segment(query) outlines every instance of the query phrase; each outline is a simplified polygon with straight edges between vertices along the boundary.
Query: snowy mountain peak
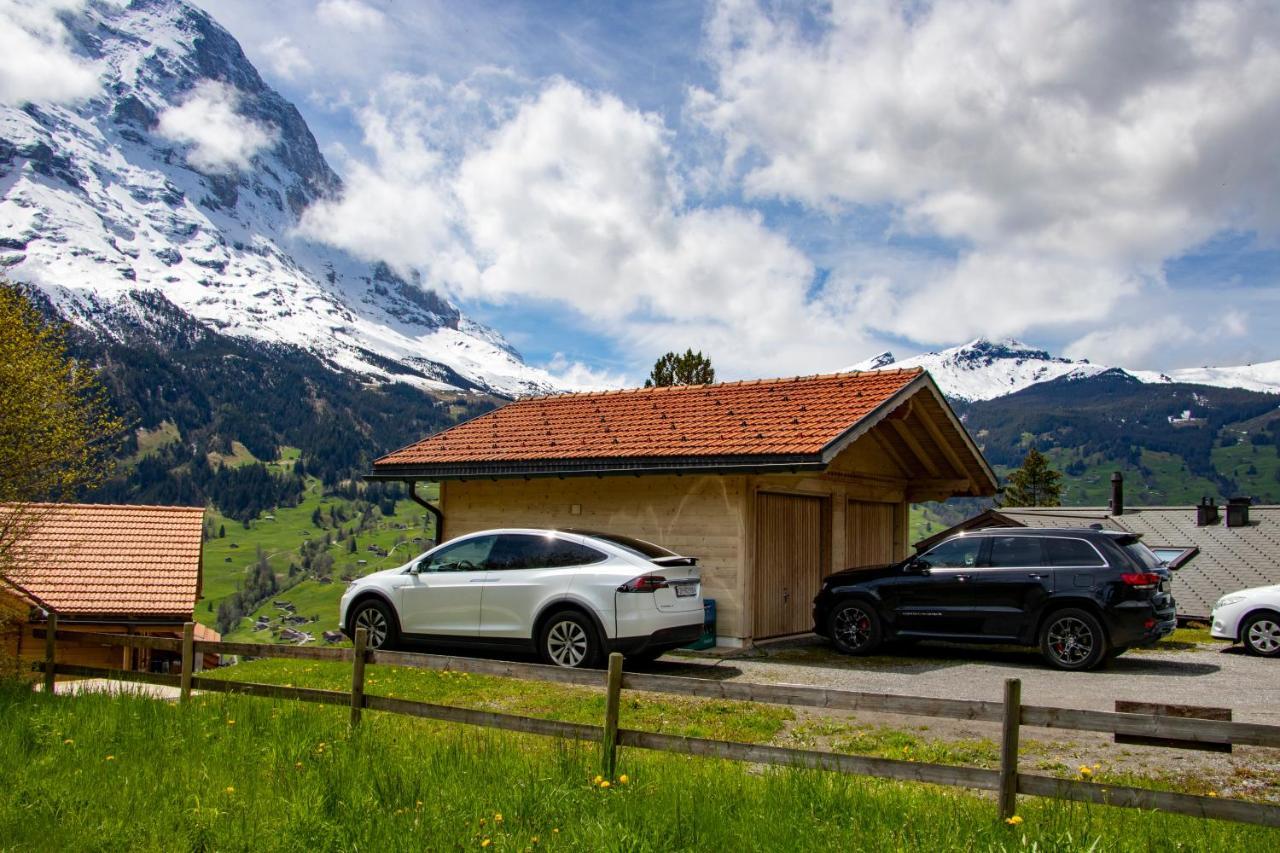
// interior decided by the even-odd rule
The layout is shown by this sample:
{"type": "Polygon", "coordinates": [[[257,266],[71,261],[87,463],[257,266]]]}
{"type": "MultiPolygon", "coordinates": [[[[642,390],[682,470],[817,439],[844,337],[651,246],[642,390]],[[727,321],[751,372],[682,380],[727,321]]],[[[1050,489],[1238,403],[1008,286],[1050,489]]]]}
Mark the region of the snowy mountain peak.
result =
{"type": "Polygon", "coordinates": [[[987,400],[1014,393],[1036,384],[1061,378],[1079,379],[1113,372],[1141,382],[1176,382],[1241,388],[1280,394],[1280,361],[1238,367],[1181,369],[1162,372],[1121,369],[1053,355],[1047,351],[1010,338],[996,341],[983,337],[962,345],[895,361],[890,353],[883,353],[847,368],[851,370],[871,370],[891,366],[897,368],[922,367],[929,371],[945,395],[954,399],[970,401],[987,400]]]}
{"type": "Polygon", "coordinates": [[[235,336],[302,347],[333,367],[380,381],[405,381],[428,389],[472,388],[511,396],[557,390],[552,376],[526,365],[500,334],[474,322],[421,281],[298,236],[299,217],[308,206],[343,189],[298,110],[262,80],[231,34],[185,0],[136,0],[127,6],[108,0],[93,0],[65,20],[76,51],[99,71],[100,90],[79,103],[0,106],[0,273],[41,288],[70,321],[108,335],[107,312],[137,313],[138,293],[156,292],[213,331],[235,336]]]}

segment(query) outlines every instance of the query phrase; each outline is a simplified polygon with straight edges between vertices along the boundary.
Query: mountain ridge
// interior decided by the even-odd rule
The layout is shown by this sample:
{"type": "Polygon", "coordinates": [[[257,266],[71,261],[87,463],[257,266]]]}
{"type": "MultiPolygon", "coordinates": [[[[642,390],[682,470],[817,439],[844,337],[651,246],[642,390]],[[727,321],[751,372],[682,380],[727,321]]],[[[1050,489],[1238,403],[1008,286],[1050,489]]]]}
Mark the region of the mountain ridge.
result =
{"type": "Polygon", "coordinates": [[[1133,370],[1060,357],[1012,338],[995,341],[982,336],[968,343],[899,360],[890,352],[883,352],[850,366],[846,370],[870,370],[921,366],[928,370],[948,398],[970,402],[991,400],[1017,393],[1038,384],[1063,379],[1070,381],[1092,378],[1111,371],[1120,371],[1140,382],[1151,384],[1192,384],[1280,394],[1280,360],[1244,366],[1189,368],[1164,371],[1133,370]]]}
{"type": "Polygon", "coordinates": [[[474,390],[508,397],[559,390],[562,384],[543,370],[530,367],[499,333],[466,317],[456,306],[414,277],[299,236],[299,216],[312,204],[342,192],[342,179],[328,166],[300,112],[262,79],[232,36],[206,13],[181,0],[136,0],[128,6],[92,0],[80,12],[64,17],[77,51],[101,70],[101,90],[87,100],[70,105],[31,103],[0,108],[0,269],[8,278],[40,288],[61,315],[83,329],[110,334],[101,319],[113,310],[132,311],[131,293],[154,291],[210,329],[229,336],[301,347],[330,367],[376,382],[401,381],[428,391],[474,390]],[[200,98],[224,99],[225,137],[249,128],[258,146],[234,163],[218,163],[209,152],[200,135],[207,129],[183,129],[181,109],[200,98]]]}

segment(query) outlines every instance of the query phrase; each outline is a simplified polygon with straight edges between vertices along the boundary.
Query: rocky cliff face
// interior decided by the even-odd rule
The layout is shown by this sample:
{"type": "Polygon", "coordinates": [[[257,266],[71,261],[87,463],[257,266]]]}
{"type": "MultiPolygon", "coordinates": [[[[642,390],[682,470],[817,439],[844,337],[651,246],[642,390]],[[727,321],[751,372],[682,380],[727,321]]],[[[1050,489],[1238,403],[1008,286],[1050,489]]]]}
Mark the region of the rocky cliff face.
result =
{"type": "Polygon", "coordinates": [[[205,13],[179,0],[136,0],[128,6],[94,1],[67,23],[77,51],[100,70],[100,92],[71,106],[34,103],[0,109],[0,274],[38,286],[69,321],[106,336],[126,316],[132,327],[147,322],[146,293],[157,293],[209,329],[230,336],[303,348],[332,368],[380,381],[399,380],[427,389],[473,388],[508,396],[555,390],[551,376],[528,366],[498,333],[470,320],[423,282],[298,236],[299,215],[311,204],[341,191],[341,178],[328,166],[299,111],[263,81],[234,38],[205,13]]]}

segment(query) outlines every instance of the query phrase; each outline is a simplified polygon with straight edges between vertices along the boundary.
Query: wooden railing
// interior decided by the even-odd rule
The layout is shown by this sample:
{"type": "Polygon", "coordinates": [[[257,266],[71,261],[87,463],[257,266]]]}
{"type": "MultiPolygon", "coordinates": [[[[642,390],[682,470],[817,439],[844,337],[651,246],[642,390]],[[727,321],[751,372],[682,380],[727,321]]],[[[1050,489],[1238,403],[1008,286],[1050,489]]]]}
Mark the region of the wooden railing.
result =
{"type": "Polygon", "coordinates": [[[1210,797],[1022,773],[1017,765],[1020,726],[1089,731],[1174,739],[1192,743],[1220,743],[1280,747],[1280,726],[1251,723],[1023,705],[1019,679],[1007,679],[1001,702],[919,697],[799,686],[717,681],[689,677],[623,672],[621,655],[611,654],[605,673],[536,664],[367,649],[364,629],[357,631],[354,648],[322,648],[193,640],[193,623],[186,624],[182,639],[62,631],[54,623],[46,634],[46,660],[33,666],[44,672],[46,689],[52,690],[55,675],[94,677],[178,687],[181,702],[194,690],[350,706],[352,725],[358,725],[365,709],[554,737],[602,743],[602,774],[612,779],[621,746],[756,763],[823,770],[895,780],[995,791],[1001,818],[1015,814],[1017,794],[1162,811],[1280,828],[1280,806],[1228,798],[1210,797]],[[999,769],[938,764],[689,737],[619,728],[619,709],[622,690],[794,706],[935,717],[1001,723],[999,769]],[[380,664],[602,688],[606,689],[606,711],[602,726],[468,709],[368,694],[363,681],[366,664],[380,664]],[[243,682],[200,676],[194,670],[195,655],[205,653],[352,662],[351,691],[335,691],[243,682]],[[56,639],[170,651],[181,654],[182,666],[178,676],[56,663],[56,639]]]}

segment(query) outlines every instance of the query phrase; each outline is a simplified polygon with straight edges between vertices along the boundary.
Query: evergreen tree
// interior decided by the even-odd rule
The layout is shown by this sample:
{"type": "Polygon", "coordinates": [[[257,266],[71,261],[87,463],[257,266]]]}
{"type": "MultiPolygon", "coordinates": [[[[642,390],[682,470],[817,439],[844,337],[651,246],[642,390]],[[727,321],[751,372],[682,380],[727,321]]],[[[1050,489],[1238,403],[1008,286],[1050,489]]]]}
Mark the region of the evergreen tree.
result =
{"type": "Polygon", "coordinates": [[[348,541],[348,553],[357,553],[358,547],[356,538],[353,534],[348,541]]]}
{"type": "Polygon", "coordinates": [[[1010,472],[1003,494],[1002,503],[1006,506],[1028,507],[1041,506],[1061,506],[1062,474],[1052,468],[1047,457],[1032,447],[1026,455],[1020,468],[1010,472]]]}
{"type": "Polygon", "coordinates": [[[649,377],[645,383],[645,388],[681,385],[709,384],[715,382],[715,372],[709,359],[703,356],[700,351],[696,353],[690,348],[682,355],[670,351],[657,360],[649,377]]]}
{"type": "Polygon", "coordinates": [[[226,532],[225,524],[219,526],[218,538],[225,538],[226,532]]]}

